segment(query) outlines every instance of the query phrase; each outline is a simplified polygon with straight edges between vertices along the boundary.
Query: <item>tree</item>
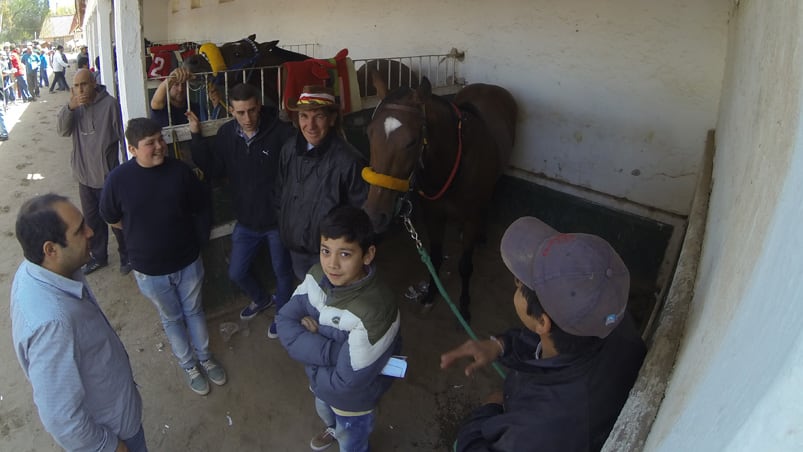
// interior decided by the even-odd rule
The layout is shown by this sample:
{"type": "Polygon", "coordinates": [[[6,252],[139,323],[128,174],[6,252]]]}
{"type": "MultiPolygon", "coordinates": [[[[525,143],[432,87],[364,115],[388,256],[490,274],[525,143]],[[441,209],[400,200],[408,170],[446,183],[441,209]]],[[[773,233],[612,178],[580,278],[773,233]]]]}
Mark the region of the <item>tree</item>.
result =
{"type": "Polygon", "coordinates": [[[50,15],[57,16],[74,15],[75,13],[75,7],[72,5],[61,5],[63,6],[58,6],[55,11],[50,15]]]}
{"type": "Polygon", "coordinates": [[[49,0],[5,0],[0,7],[2,10],[0,16],[2,20],[0,36],[0,40],[15,42],[20,42],[33,39],[40,31],[45,18],[49,11],[49,0]]]}

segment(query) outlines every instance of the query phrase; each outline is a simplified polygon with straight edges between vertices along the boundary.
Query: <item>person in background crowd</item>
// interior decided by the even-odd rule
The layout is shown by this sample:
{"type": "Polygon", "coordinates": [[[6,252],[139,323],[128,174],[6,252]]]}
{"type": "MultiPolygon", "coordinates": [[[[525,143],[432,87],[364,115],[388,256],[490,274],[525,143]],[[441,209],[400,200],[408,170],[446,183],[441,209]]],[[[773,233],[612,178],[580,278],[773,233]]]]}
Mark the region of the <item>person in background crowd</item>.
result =
{"type": "Polygon", "coordinates": [[[4,121],[4,116],[5,108],[2,106],[0,106],[0,141],[7,141],[9,138],[8,132],[4,121]]]}
{"type": "Polygon", "coordinates": [[[49,68],[47,52],[48,53],[46,48],[37,51],[40,61],[40,71],[39,69],[40,77],[40,87],[49,87],[50,83],[48,73],[48,66],[49,68]]]}
{"type": "Polygon", "coordinates": [[[65,78],[65,74],[66,70],[69,66],[67,58],[63,51],[63,46],[59,45],[52,57],[52,66],[54,77],[53,82],[50,87],[49,91],[51,94],[58,84],[58,90],[61,91],[69,90],[69,86],[65,78]]]}
{"type": "Polygon", "coordinates": [[[81,46],[77,59],[76,63],[78,68],[89,68],[90,63],[90,59],[88,54],[88,50],[87,46],[81,46]]]}
{"type": "Polygon", "coordinates": [[[15,79],[13,75],[14,71],[11,67],[9,57],[4,53],[0,53],[0,70],[2,71],[3,83],[3,88],[4,102],[14,102],[16,99],[16,88],[15,79]]]}
{"type": "Polygon", "coordinates": [[[14,71],[13,75],[17,83],[18,97],[22,98],[24,102],[30,102],[34,100],[28,89],[26,78],[25,65],[21,60],[19,54],[19,49],[15,48],[10,55],[11,66],[14,71]]]}
{"type": "Polygon", "coordinates": [[[34,100],[40,96],[39,83],[39,71],[40,67],[38,55],[34,53],[32,48],[28,46],[25,50],[21,60],[25,66],[26,70],[26,80],[29,91],[34,100]]]}

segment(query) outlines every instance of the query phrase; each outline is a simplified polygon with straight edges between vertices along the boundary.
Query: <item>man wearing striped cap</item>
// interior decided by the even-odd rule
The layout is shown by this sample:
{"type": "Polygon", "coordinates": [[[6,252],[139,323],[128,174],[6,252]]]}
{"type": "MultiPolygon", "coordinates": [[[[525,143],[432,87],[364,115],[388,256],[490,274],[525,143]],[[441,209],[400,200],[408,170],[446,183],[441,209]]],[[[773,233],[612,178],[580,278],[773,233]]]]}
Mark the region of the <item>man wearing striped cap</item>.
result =
{"type": "Polygon", "coordinates": [[[279,229],[283,243],[290,251],[294,273],[299,280],[303,281],[308,269],[319,261],[320,238],[318,232],[319,223],[333,208],[346,205],[361,207],[367,197],[368,187],[360,175],[367,162],[359,151],[346,141],[342,133],[340,107],[331,88],[320,86],[305,86],[298,99],[288,101],[288,109],[297,113],[298,133],[284,144],[281,153],[277,183],[279,210],[279,229]]]}

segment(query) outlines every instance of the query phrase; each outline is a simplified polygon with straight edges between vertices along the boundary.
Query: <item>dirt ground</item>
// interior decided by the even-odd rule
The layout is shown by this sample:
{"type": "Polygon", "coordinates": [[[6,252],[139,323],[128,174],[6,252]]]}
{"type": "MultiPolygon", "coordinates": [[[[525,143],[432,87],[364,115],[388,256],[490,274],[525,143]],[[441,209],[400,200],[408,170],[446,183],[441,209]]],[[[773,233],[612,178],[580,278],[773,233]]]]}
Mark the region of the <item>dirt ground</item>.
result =
{"type": "MultiPolygon", "coordinates": [[[[208,320],[213,352],[226,368],[230,381],[223,387],[213,386],[211,393],[202,397],[191,392],[171,353],[155,309],[138,291],[132,275],[120,276],[115,243],[110,243],[110,265],[87,277],[108,318],[126,345],[144,403],[144,430],[151,451],[308,451],[308,440],[322,428],[301,365],[290,359],[278,341],[266,338],[265,331],[274,314],[272,309],[258,316],[225,343],[218,331],[222,321],[239,322],[238,313],[245,300],[232,304],[208,320]]],[[[380,245],[378,253],[379,270],[398,294],[402,317],[403,350],[410,364],[406,378],[397,382],[382,400],[371,444],[375,451],[449,451],[459,420],[490,391],[501,388],[501,380],[490,368],[469,380],[462,374],[462,367],[447,371],[439,370],[439,354],[466,340],[466,333],[459,331],[446,303],[440,301],[428,315],[419,315],[415,305],[401,297],[409,285],[424,278],[426,271],[407,234],[398,234],[380,245]]],[[[60,450],[43,428],[32,400],[30,385],[22,373],[12,347],[8,297],[11,281],[22,256],[14,234],[14,221],[21,203],[34,195],[52,191],[66,195],[78,205],[77,187],[69,170],[70,139],[58,137],[55,132],[57,110],[69,100],[66,92],[44,93],[36,103],[10,105],[5,117],[11,140],[0,143],[0,179],[5,187],[0,194],[0,292],[6,300],[0,304],[0,380],[0,450],[12,452],[60,450]]],[[[488,243],[476,252],[472,291],[475,332],[482,338],[517,323],[511,300],[513,290],[512,279],[499,258],[498,244],[504,226],[491,227],[488,243]]],[[[457,242],[452,240],[445,250],[454,257],[446,261],[441,273],[451,296],[458,297],[457,242]]]]}

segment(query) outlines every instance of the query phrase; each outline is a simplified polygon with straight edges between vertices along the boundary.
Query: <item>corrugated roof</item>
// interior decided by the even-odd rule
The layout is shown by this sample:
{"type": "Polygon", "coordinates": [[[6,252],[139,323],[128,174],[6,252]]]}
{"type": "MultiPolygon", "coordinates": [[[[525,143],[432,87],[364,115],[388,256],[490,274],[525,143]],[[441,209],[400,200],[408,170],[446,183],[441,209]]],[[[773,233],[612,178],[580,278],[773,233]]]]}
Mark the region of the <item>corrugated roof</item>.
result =
{"type": "Polygon", "coordinates": [[[40,34],[39,33],[40,38],[46,40],[65,37],[72,36],[72,28],[74,15],[66,15],[64,16],[48,16],[43,23],[40,34]]]}

